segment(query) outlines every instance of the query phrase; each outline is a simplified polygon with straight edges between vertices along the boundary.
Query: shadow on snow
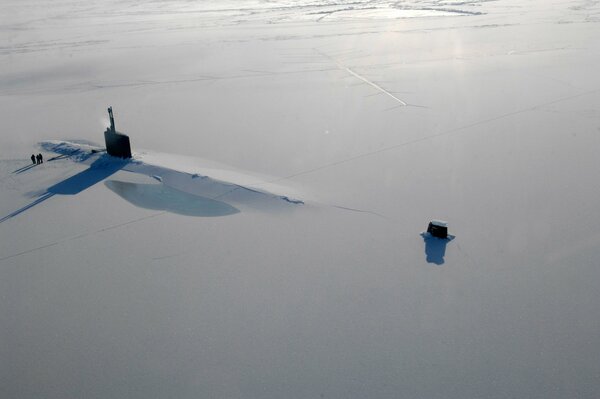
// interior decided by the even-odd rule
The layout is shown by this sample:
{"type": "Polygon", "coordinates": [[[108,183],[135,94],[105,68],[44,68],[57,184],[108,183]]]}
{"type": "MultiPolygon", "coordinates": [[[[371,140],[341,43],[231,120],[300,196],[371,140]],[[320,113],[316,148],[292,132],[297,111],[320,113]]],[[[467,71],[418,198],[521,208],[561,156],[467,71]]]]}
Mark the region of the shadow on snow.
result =
{"type": "Polygon", "coordinates": [[[76,195],[110,176],[123,168],[129,161],[122,160],[111,157],[107,155],[103,155],[91,164],[89,168],[54,185],[46,189],[46,191],[29,204],[15,211],[10,214],[0,218],[0,224],[22,213],[47,200],[57,194],[62,195],[76,195]]]}
{"type": "Polygon", "coordinates": [[[231,215],[239,212],[238,209],[224,202],[204,197],[191,194],[171,188],[163,184],[147,184],[135,183],[113,180],[105,181],[105,185],[111,190],[127,201],[135,206],[153,210],[162,210],[177,214],[188,216],[192,216],[213,217],[231,215]]]}
{"type": "Polygon", "coordinates": [[[17,174],[19,174],[31,169],[38,165],[36,164],[31,163],[18,169],[13,171],[12,173],[17,174]]]}
{"type": "MultiPolygon", "coordinates": [[[[224,202],[213,199],[184,192],[167,186],[163,184],[146,184],[134,183],[112,180],[104,183],[109,189],[133,205],[147,209],[160,210],[182,215],[191,216],[213,217],[231,215],[239,212],[238,209],[224,202]]],[[[56,195],[76,195],[111,176],[129,164],[130,160],[123,160],[104,154],[91,164],[89,168],[49,187],[38,197],[34,201],[4,217],[0,218],[0,224],[34,207],[56,195]]],[[[36,165],[29,165],[14,172],[18,173],[27,170],[36,165]]]]}
{"type": "Polygon", "coordinates": [[[431,236],[429,233],[421,233],[425,244],[426,262],[438,265],[443,265],[445,262],[444,258],[446,251],[446,247],[448,243],[452,241],[455,237],[449,235],[447,239],[444,239],[431,236]]]}

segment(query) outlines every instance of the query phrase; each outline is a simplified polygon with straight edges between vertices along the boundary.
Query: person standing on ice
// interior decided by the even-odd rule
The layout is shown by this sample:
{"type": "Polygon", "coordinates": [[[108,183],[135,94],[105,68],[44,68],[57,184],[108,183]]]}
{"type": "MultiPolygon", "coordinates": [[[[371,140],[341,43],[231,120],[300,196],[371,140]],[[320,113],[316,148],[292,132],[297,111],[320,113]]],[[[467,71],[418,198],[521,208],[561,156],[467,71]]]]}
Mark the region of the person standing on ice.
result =
{"type": "Polygon", "coordinates": [[[30,158],[31,158],[33,164],[35,165],[36,163],[36,157],[33,153],[30,158]]]}

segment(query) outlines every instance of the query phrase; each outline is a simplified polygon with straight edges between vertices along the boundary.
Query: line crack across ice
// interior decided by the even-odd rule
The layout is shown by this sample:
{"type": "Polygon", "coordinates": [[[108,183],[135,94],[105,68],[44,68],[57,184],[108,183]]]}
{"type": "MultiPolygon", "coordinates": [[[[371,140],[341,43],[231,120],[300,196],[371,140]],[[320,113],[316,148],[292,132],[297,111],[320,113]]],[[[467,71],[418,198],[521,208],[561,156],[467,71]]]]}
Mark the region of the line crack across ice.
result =
{"type": "Polygon", "coordinates": [[[399,98],[389,91],[363,76],[359,74],[350,68],[341,64],[339,61],[315,48],[314,51],[335,63],[339,69],[346,71],[346,72],[374,88],[381,93],[385,94],[391,98],[395,101],[399,103],[404,107],[409,105],[408,103],[399,98]]]}
{"type": "Polygon", "coordinates": [[[10,255],[0,258],[0,261],[4,261],[40,250],[62,244],[67,242],[84,238],[96,234],[126,226],[163,215],[167,213],[166,211],[160,212],[138,218],[132,219],[128,221],[107,226],[96,230],[83,233],[73,236],[63,238],[44,245],[32,248],[10,255]]]}
{"type": "Polygon", "coordinates": [[[412,145],[417,143],[435,139],[441,137],[459,133],[470,128],[478,126],[509,117],[535,110],[542,107],[593,94],[600,92],[599,88],[559,98],[518,110],[506,113],[493,117],[477,121],[441,132],[396,144],[380,148],[376,150],[359,154],[343,159],[325,164],[309,169],[304,170],[279,178],[269,181],[256,183],[257,186],[274,183],[313,173],[319,171],[364,158],[385,152],[412,145]]]}

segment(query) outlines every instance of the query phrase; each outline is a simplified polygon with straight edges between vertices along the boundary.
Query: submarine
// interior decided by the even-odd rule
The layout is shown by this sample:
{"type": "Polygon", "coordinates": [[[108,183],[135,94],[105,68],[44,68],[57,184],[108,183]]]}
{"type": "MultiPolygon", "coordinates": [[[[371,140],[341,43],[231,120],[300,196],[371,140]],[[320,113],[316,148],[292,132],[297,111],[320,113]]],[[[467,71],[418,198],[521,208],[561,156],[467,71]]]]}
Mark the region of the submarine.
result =
{"type": "Polygon", "coordinates": [[[107,153],[112,156],[127,159],[132,158],[130,139],[126,134],[116,131],[112,108],[109,106],[108,111],[110,119],[110,126],[106,128],[104,133],[106,149],[107,153]]]}

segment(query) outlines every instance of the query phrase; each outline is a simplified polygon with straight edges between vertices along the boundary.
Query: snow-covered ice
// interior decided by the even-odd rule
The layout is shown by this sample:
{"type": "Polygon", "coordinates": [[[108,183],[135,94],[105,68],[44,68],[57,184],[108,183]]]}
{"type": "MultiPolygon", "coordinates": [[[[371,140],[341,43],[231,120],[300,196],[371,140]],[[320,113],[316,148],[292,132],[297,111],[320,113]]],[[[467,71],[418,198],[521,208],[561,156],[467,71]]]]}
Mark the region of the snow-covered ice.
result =
{"type": "Polygon", "coordinates": [[[144,151],[140,152],[134,152],[132,159],[123,160],[109,156],[101,146],[88,143],[82,143],[54,140],[40,142],[41,149],[60,155],[49,159],[50,161],[67,158],[90,166],[89,169],[60,183],[61,186],[70,186],[73,179],[82,180],[80,176],[89,173],[101,173],[105,178],[119,171],[126,171],[151,177],[164,185],[186,193],[202,197],[207,196],[213,199],[219,198],[223,200],[240,201],[245,204],[256,203],[262,204],[267,208],[272,209],[273,203],[281,206],[281,201],[291,204],[301,204],[305,202],[297,197],[292,197],[293,189],[280,186],[274,183],[281,179],[273,177],[254,175],[236,170],[228,166],[211,161],[171,154],[144,151]]]}
{"type": "Polygon", "coordinates": [[[0,3],[0,316],[0,397],[5,398],[284,398],[596,398],[600,396],[600,267],[600,186],[598,181],[600,136],[600,5],[588,0],[525,1],[365,0],[84,1],[4,0],[0,3]],[[130,136],[135,158],[128,162],[108,158],[99,146],[112,104],[118,129],[130,136]],[[435,240],[419,235],[433,218],[447,219],[454,240],[435,240]],[[28,156],[42,151],[46,163],[32,166],[28,156]]]}

